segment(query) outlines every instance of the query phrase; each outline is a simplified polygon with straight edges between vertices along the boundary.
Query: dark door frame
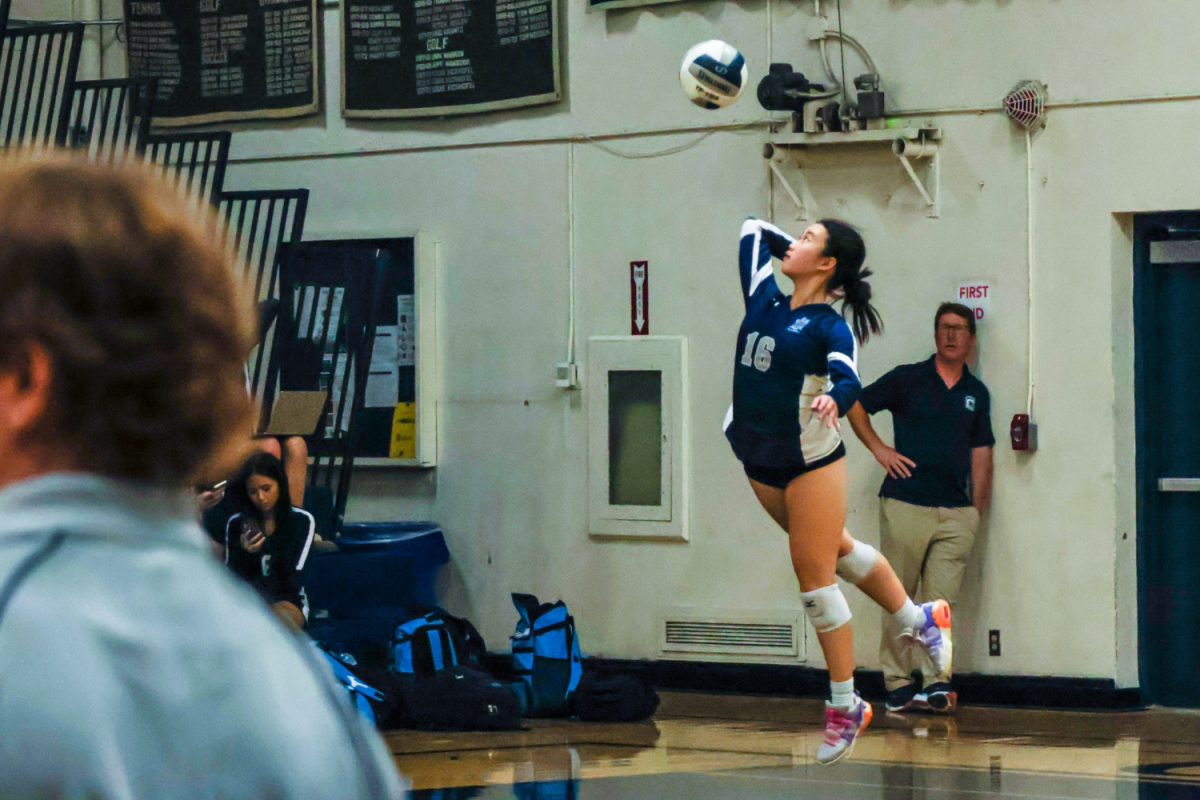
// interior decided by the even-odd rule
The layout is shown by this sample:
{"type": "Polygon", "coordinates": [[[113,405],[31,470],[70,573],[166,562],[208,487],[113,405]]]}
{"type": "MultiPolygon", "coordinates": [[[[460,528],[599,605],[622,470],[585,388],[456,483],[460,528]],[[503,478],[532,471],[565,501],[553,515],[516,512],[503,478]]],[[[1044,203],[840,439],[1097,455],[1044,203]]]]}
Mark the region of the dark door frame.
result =
{"type": "Polygon", "coordinates": [[[1147,448],[1141,444],[1148,440],[1145,434],[1154,423],[1148,404],[1148,368],[1152,345],[1144,334],[1144,321],[1151,319],[1157,311],[1149,282],[1151,266],[1150,255],[1150,242],[1173,238],[1200,239],[1200,211],[1188,212],[1178,211],[1140,214],[1134,216],[1133,287],[1134,334],[1136,514],[1137,536],[1138,669],[1142,703],[1151,704],[1161,701],[1163,687],[1155,686],[1150,678],[1153,674],[1147,663],[1152,654],[1146,646],[1149,614],[1154,603],[1149,596],[1148,551],[1154,544],[1151,527],[1158,501],[1158,477],[1147,448]],[[1170,229],[1185,231],[1187,235],[1170,237],[1170,229]]]}

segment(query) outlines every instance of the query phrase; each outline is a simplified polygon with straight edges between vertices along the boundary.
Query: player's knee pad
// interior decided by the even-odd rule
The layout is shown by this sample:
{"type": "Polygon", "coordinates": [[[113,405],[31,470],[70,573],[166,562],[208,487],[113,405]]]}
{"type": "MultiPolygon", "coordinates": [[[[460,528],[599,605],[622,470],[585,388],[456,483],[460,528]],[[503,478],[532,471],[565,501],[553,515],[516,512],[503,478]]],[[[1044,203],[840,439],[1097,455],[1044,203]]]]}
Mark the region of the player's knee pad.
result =
{"type": "Polygon", "coordinates": [[[875,567],[879,559],[879,553],[875,548],[856,539],[851,552],[837,560],[836,567],[837,576],[855,585],[863,581],[875,567]]]}
{"type": "Polygon", "coordinates": [[[833,631],[848,623],[852,616],[843,593],[837,583],[808,592],[802,592],[801,596],[805,611],[818,633],[825,633],[833,631]]]}

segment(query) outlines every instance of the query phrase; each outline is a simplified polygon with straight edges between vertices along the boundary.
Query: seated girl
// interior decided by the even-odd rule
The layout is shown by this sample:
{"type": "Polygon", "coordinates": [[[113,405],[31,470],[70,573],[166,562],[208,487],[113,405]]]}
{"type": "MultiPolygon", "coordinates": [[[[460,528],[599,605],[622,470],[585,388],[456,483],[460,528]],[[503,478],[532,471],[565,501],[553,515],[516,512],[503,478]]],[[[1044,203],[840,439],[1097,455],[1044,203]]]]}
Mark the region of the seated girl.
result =
{"type": "Polygon", "coordinates": [[[279,459],[268,453],[259,453],[252,457],[228,488],[237,512],[227,522],[225,532],[225,563],[237,574],[254,586],[284,623],[297,630],[304,628],[308,610],[302,582],[302,574],[313,542],[315,527],[313,515],[292,505],[287,476],[279,459]]]}

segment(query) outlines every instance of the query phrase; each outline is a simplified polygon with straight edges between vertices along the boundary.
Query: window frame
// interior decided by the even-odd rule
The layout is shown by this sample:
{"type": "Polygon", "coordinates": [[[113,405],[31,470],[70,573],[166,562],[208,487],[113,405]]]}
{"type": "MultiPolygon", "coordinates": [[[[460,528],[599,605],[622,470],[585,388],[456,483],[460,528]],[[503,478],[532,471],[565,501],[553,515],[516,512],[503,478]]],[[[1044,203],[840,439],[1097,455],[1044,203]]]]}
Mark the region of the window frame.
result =
{"type": "Polygon", "coordinates": [[[611,337],[596,336],[588,339],[587,382],[584,387],[588,405],[589,448],[588,457],[588,531],[591,536],[688,541],[688,478],[689,466],[687,432],[687,338],[674,336],[633,336],[611,337]],[[610,372],[651,371],[661,374],[661,467],[660,502],[656,505],[622,505],[609,503],[611,466],[609,418],[610,372]]]}

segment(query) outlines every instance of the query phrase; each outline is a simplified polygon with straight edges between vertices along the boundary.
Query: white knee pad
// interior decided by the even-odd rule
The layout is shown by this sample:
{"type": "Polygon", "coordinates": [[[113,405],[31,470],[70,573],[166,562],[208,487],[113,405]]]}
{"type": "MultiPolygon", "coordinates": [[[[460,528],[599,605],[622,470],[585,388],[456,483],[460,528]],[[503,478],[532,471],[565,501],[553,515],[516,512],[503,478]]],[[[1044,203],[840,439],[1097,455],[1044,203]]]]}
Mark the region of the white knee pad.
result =
{"type": "Polygon", "coordinates": [[[845,556],[838,559],[836,565],[836,572],[837,576],[855,585],[865,580],[878,562],[879,552],[866,543],[855,540],[852,550],[845,556]]]}
{"type": "Polygon", "coordinates": [[[837,583],[808,592],[800,592],[805,611],[818,633],[830,632],[839,628],[848,623],[852,616],[843,593],[837,583]]]}

